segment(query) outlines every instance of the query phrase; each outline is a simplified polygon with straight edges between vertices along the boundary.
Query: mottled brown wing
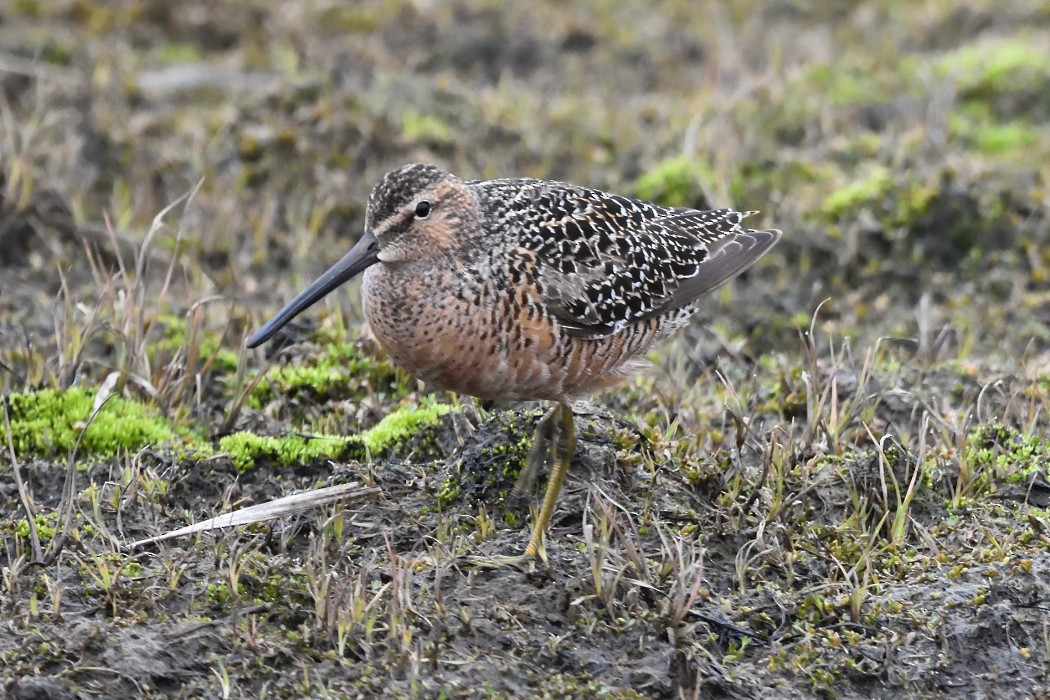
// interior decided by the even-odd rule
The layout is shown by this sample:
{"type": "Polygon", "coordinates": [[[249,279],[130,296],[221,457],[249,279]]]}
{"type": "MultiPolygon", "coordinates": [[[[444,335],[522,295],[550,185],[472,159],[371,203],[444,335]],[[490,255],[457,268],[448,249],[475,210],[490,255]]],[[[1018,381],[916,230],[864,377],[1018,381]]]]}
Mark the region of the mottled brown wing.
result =
{"type": "Polygon", "coordinates": [[[691,304],[701,295],[727,282],[759,259],[779,238],[780,232],[745,229],[739,224],[747,214],[726,209],[706,211],[671,209],[587,189],[568,186],[543,189],[531,195],[529,212],[544,212],[541,218],[528,222],[522,243],[538,257],[538,284],[547,307],[570,334],[585,338],[607,337],[636,322],[643,321],[691,304]]]}

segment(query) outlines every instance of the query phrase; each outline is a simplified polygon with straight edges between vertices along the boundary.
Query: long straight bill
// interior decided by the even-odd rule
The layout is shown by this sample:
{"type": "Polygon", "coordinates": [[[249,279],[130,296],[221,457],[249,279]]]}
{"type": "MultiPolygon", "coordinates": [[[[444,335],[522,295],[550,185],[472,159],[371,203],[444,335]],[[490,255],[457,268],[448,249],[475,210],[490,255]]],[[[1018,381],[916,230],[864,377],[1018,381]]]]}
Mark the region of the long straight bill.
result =
{"type": "Polygon", "coordinates": [[[367,229],[364,234],[349,252],[290,302],[248,339],[247,347],[254,348],[265,342],[295,317],[339,286],[353,278],[378,261],[378,244],[372,232],[367,229]]]}

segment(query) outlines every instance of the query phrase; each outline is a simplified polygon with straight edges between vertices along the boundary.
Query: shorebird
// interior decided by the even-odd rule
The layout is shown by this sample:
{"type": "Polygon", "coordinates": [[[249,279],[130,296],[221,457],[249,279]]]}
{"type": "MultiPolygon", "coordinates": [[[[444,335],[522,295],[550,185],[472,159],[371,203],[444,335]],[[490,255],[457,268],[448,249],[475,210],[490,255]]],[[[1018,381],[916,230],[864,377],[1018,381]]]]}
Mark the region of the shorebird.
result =
{"type": "Polygon", "coordinates": [[[548,484],[524,554],[507,560],[545,559],[543,538],[577,443],[571,402],[623,382],[649,365],[642,358],[653,343],[683,325],[696,309],[697,299],[749,268],[776,243],[782,232],[745,228],[742,221],[754,212],[666,207],[567,183],[533,179],[463,180],[434,165],[410,164],[386,174],[372,191],[367,204],[364,233],[351,250],[247,340],[248,348],[261,345],[298,314],[361,272],[364,312],[374,335],[395,363],[431,386],[489,400],[547,400],[556,404],[541,420],[514,491],[526,490],[545,464],[551,464],[548,484]]]}

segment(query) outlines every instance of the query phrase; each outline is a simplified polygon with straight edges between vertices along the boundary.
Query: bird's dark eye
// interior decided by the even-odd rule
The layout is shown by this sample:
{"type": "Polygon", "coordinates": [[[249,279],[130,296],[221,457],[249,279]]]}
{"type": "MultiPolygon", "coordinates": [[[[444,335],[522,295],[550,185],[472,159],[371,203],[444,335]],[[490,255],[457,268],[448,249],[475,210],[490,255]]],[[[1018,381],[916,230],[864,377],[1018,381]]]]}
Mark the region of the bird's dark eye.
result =
{"type": "Polygon", "coordinates": [[[423,199],[422,201],[418,202],[415,209],[415,216],[419,219],[425,219],[431,214],[431,203],[423,199]]]}

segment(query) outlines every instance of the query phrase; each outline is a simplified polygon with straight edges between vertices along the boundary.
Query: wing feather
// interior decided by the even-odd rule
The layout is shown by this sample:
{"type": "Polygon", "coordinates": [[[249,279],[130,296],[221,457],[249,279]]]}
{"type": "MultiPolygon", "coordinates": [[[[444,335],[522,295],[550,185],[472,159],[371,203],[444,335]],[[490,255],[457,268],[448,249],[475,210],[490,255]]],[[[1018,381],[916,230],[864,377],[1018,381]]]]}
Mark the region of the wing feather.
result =
{"type": "Polygon", "coordinates": [[[521,245],[536,257],[537,281],[547,308],[572,336],[598,338],[613,335],[627,326],[682,309],[747,269],[771,248],[781,236],[781,231],[746,229],[740,224],[748,214],[728,209],[702,211],[663,207],[576,186],[535,181],[535,185],[520,190],[522,200],[507,213],[522,232],[521,245]]]}

